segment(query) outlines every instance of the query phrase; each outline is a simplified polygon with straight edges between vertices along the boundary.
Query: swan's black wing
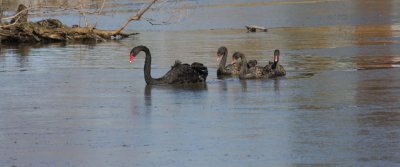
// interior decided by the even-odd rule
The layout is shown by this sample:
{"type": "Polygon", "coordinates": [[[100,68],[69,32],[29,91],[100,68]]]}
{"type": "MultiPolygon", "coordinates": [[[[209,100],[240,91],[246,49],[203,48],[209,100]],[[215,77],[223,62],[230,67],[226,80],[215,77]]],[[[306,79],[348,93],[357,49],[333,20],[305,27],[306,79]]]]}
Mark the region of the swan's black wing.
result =
{"type": "Polygon", "coordinates": [[[194,63],[191,65],[187,64],[183,64],[179,61],[176,61],[174,65],[172,66],[170,71],[162,78],[164,78],[171,84],[179,84],[198,83],[205,82],[207,77],[208,73],[207,67],[200,63],[194,63]]]}
{"type": "Polygon", "coordinates": [[[255,67],[256,67],[257,63],[258,63],[257,60],[250,60],[247,62],[247,66],[248,68],[255,67]]]}
{"type": "Polygon", "coordinates": [[[201,77],[203,81],[206,81],[206,79],[208,75],[208,71],[207,67],[202,64],[202,63],[195,62],[193,63],[192,63],[191,67],[197,74],[198,72],[200,79],[201,77]]]}
{"type": "Polygon", "coordinates": [[[278,63],[278,64],[275,70],[275,75],[278,76],[285,76],[286,74],[286,72],[283,66],[282,65],[278,63]]]}
{"type": "Polygon", "coordinates": [[[285,76],[286,74],[286,72],[283,66],[279,63],[276,65],[275,69],[272,68],[274,63],[273,62],[269,62],[269,64],[264,67],[264,74],[269,76],[271,78],[282,76],[285,76]]]}

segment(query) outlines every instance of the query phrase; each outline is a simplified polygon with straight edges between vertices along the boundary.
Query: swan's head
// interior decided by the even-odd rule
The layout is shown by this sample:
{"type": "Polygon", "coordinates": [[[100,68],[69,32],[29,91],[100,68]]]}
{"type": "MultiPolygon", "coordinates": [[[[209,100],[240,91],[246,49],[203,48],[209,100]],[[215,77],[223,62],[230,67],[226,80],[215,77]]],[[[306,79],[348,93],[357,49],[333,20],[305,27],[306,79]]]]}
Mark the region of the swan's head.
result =
{"type": "Polygon", "coordinates": [[[131,64],[134,60],[135,56],[139,54],[139,52],[143,51],[147,53],[145,54],[149,53],[149,49],[145,46],[137,46],[133,48],[130,53],[130,62],[131,64]]]}
{"type": "Polygon", "coordinates": [[[280,51],[277,49],[274,51],[274,63],[280,62],[279,61],[280,51]]]}
{"type": "Polygon", "coordinates": [[[239,52],[235,52],[232,56],[232,63],[230,64],[235,64],[239,58],[242,58],[243,54],[244,53],[239,52]]]}
{"type": "Polygon", "coordinates": [[[135,57],[140,51],[138,48],[139,47],[135,47],[131,50],[130,55],[130,61],[128,62],[132,63],[133,62],[135,57]]]}
{"type": "Polygon", "coordinates": [[[217,52],[216,58],[217,62],[219,62],[223,56],[224,55],[228,54],[227,48],[223,46],[219,48],[217,52]]]}

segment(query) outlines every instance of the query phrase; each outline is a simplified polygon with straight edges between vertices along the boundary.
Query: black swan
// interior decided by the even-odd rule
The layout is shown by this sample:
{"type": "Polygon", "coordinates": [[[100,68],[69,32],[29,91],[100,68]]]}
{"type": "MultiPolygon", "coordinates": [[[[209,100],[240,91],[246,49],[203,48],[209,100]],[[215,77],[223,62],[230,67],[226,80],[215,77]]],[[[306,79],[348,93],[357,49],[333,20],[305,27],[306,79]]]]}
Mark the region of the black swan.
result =
{"type": "Polygon", "coordinates": [[[256,66],[250,68],[246,68],[247,61],[246,57],[243,53],[239,52],[235,52],[232,57],[236,60],[240,58],[242,63],[239,76],[240,79],[262,79],[273,78],[278,76],[282,76],[286,75],[286,72],[283,67],[279,63],[278,65],[279,59],[279,50],[276,50],[274,54],[274,62],[270,62],[269,65],[268,65],[264,67],[256,66]]]}
{"type": "Polygon", "coordinates": [[[286,72],[283,66],[279,63],[280,52],[277,48],[274,52],[274,57],[273,62],[269,62],[269,64],[264,67],[265,71],[269,73],[270,77],[274,77],[285,76],[286,74],[286,72]]]}
{"type": "Polygon", "coordinates": [[[216,58],[219,63],[219,65],[217,71],[217,76],[226,75],[232,75],[232,70],[234,70],[238,71],[238,68],[232,67],[236,65],[234,65],[230,64],[226,66],[227,57],[228,53],[228,51],[226,47],[223,46],[218,49],[216,58]]]}
{"type": "MultiPolygon", "coordinates": [[[[221,75],[228,76],[238,76],[240,73],[241,63],[236,63],[236,61],[237,60],[233,59],[231,64],[226,65],[227,59],[228,51],[226,47],[223,46],[218,49],[216,58],[219,63],[219,65],[217,71],[217,76],[223,76],[221,75]]],[[[257,65],[257,61],[255,60],[251,60],[247,62],[247,67],[249,68],[253,67],[257,65]]]]}
{"type": "Polygon", "coordinates": [[[145,80],[148,85],[167,84],[182,84],[201,83],[205,83],[208,73],[207,67],[200,63],[195,62],[190,65],[188,64],[182,64],[178,59],[175,63],[167,73],[163,77],[154,79],[151,75],[151,55],[149,49],[145,46],[137,46],[132,49],[130,53],[130,63],[132,63],[135,57],[139,52],[144,51],[146,55],[144,69],[144,76],[145,80]]]}

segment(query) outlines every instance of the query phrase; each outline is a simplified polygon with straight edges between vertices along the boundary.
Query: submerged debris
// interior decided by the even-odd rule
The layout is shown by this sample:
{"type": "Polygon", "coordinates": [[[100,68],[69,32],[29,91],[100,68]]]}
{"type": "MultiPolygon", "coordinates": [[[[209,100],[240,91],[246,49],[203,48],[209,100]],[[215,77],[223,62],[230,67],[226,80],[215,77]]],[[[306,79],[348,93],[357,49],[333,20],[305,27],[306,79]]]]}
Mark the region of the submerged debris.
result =
{"type": "Polygon", "coordinates": [[[263,32],[267,32],[268,31],[267,28],[259,26],[253,25],[247,25],[245,26],[248,32],[257,32],[258,31],[263,32]]]}

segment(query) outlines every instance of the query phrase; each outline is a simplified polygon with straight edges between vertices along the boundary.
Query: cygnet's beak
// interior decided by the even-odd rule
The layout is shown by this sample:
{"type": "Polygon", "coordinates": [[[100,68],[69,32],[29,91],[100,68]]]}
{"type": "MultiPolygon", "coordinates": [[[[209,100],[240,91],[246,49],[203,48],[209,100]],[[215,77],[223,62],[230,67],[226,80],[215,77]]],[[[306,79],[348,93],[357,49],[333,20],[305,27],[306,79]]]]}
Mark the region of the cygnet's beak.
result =
{"type": "Polygon", "coordinates": [[[221,60],[222,56],[218,54],[216,56],[216,61],[219,62],[221,60]]]}
{"type": "Polygon", "coordinates": [[[231,63],[232,64],[236,64],[236,59],[233,59],[231,63]]]}

